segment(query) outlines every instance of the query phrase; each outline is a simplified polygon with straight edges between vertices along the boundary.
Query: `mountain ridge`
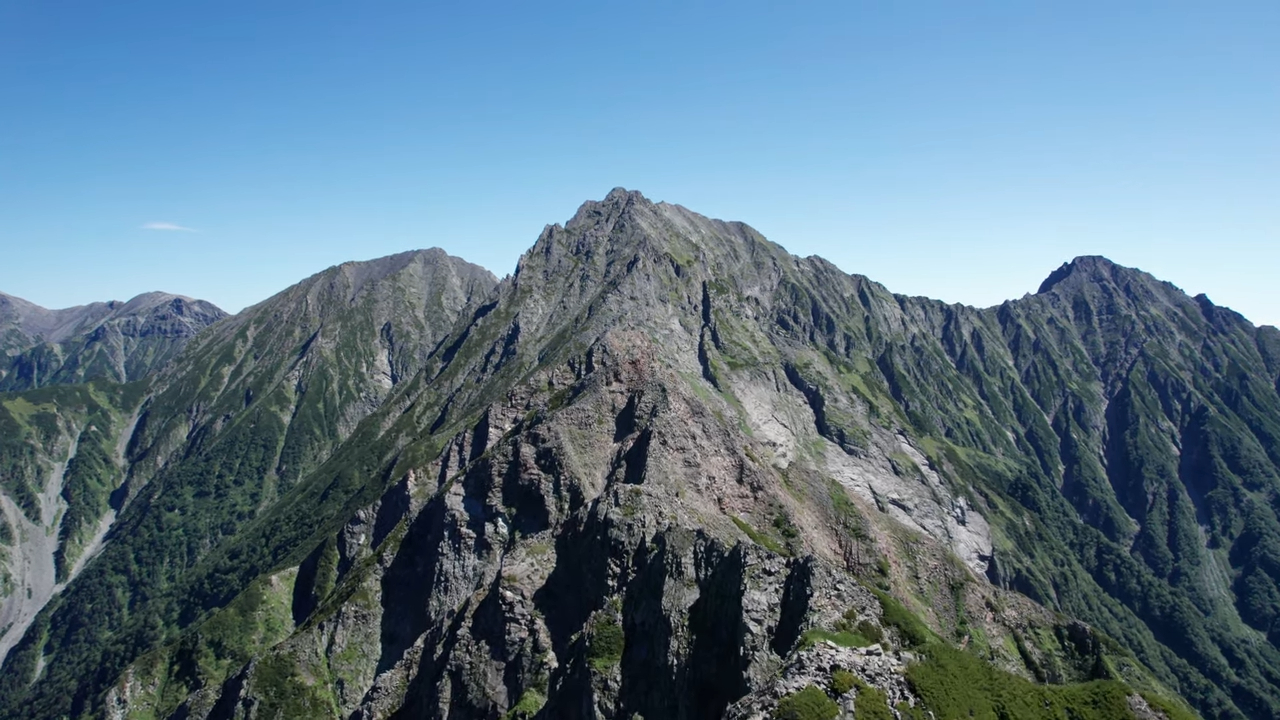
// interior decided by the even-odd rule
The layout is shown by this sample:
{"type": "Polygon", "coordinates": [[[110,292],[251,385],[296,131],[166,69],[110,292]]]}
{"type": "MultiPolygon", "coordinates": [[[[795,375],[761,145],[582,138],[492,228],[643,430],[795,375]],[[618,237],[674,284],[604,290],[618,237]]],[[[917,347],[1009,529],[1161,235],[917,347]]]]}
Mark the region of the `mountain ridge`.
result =
{"type": "Polygon", "coordinates": [[[11,322],[25,333],[49,342],[61,342],[82,329],[83,324],[95,324],[137,308],[162,304],[175,300],[206,305],[215,308],[211,303],[184,295],[159,291],[146,291],[126,300],[96,301],[88,304],[55,309],[50,309],[16,296],[0,292],[0,304],[6,306],[0,320],[11,322]]]}
{"type": "Polygon", "coordinates": [[[771,713],[812,685],[831,702],[868,703],[872,688],[905,717],[994,703],[1035,713],[1068,701],[1090,717],[1178,717],[1161,696],[1180,693],[1209,717],[1276,717],[1280,659],[1269,640],[1280,534],[1273,507],[1280,481],[1280,432],[1274,428],[1280,337],[1134,270],[1097,267],[1103,283],[1060,277],[1037,294],[986,309],[903,296],[819,258],[797,258],[752,230],[619,189],[544,230],[504,281],[457,266],[416,275],[420,256],[322,272],[204,334],[155,378],[128,442],[120,529],[5,660],[0,708],[28,707],[39,715],[97,712],[194,717],[344,716],[747,717],[771,713]],[[997,695],[956,698],[932,680],[961,673],[968,656],[1000,671],[997,695]],[[848,647],[880,633],[881,652],[848,647]],[[139,610],[113,609],[112,596],[130,597],[139,610]],[[854,673],[853,687],[835,683],[835,668],[854,673]]]}
{"type": "Polygon", "coordinates": [[[103,377],[119,382],[138,380],[163,366],[193,337],[206,327],[226,317],[226,313],[210,303],[168,293],[151,292],[141,294],[126,302],[111,301],[57,310],[48,310],[21,299],[0,293],[0,391],[17,391],[37,388],[49,384],[65,384],[103,377]]]}
{"type": "MultiPolygon", "coordinates": [[[[315,381],[328,392],[349,392],[328,402],[349,412],[334,430],[338,438],[363,415],[360,408],[395,383],[395,365],[416,362],[410,357],[394,357],[390,346],[380,366],[375,356],[369,378],[343,388],[331,386],[336,373],[297,367],[309,358],[334,356],[336,337],[323,326],[345,313],[365,318],[382,315],[385,321],[373,324],[370,347],[395,345],[389,307],[379,310],[377,294],[380,283],[433,284],[448,278],[422,278],[439,266],[447,276],[456,269],[468,276],[460,286],[465,294],[494,281],[488,272],[439,252],[405,253],[389,265],[346,264],[320,272],[273,297],[205,329],[181,354],[133,387],[121,406],[96,398],[74,415],[70,409],[84,402],[76,396],[80,386],[52,385],[15,398],[18,403],[9,407],[17,436],[47,434],[23,421],[31,402],[58,434],[43,441],[37,452],[15,453],[10,461],[22,471],[2,479],[11,481],[6,493],[16,498],[10,525],[22,525],[17,505],[46,526],[26,536],[53,534],[63,539],[54,549],[40,548],[51,568],[32,584],[20,584],[5,596],[0,612],[30,618],[29,611],[15,609],[24,587],[33,588],[37,610],[49,599],[55,571],[60,584],[68,582],[77,556],[65,551],[75,537],[96,553],[105,540],[109,550],[117,515],[125,512],[177,450],[191,452],[220,435],[231,414],[208,416],[216,408],[225,413],[248,403],[254,392],[280,394],[280,382],[291,370],[299,387],[283,389],[295,404],[294,416],[309,413],[317,394],[308,394],[304,385],[315,381]],[[75,467],[92,446],[78,442],[89,432],[118,432],[86,481],[95,485],[94,493],[60,496],[42,489],[41,474],[51,467],[43,488],[62,485],[61,469],[75,467]],[[305,346],[295,360],[283,366],[248,367],[246,354],[275,354],[290,346],[305,346]],[[203,401],[168,418],[163,408],[183,405],[193,392],[204,395],[203,401]],[[190,365],[186,383],[174,382],[173,365],[190,365]],[[280,310],[295,304],[289,293],[300,296],[302,308],[292,316],[280,310]],[[226,378],[215,395],[207,382],[214,376],[226,378]],[[354,271],[361,276],[357,288],[348,274],[354,271]],[[362,297],[368,302],[358,309],[352,302],[362,297]],[[93,536],[78,537],[96,525],[93,536]],[[55,502],[66,510],[58,512],[50,504],[55,502]],[[237,381],[233,367],[245,376],[237,381]]],[[[298,429],[285,435],[281,465],[272,472],[285,482],[311,461],[336,439],[298,429]]],[[[431,315],[448,309],[435,300],[407,291],[397,299],[420,298],[422,307],[395,307],[396,321],[403,345],[412,345],[423,331],[430,333],[431,315]]],[[[19,542],[23,562],[33,553],[19,542]]],[[[319,363],[337,366],[352,358],[348,352],[340,361],[319,363]]],[[[364,338],[368,328],[358,327],[351,335],[364,338]]],[[[7,636],[0,648],[7,652],[14,640],[7,636]]],[[[464,305],[465,297],[447,301],[464,305]]]]}

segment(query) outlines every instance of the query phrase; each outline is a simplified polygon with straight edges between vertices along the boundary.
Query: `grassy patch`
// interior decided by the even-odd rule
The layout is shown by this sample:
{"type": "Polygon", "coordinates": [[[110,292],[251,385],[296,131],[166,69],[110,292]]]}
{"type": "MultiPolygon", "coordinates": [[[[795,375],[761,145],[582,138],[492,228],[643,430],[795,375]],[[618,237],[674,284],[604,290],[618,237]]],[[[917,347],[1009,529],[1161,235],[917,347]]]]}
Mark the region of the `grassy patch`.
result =
{"type": "Polygon", "coordinates": [[[839,707],[818,686],[810,685],[801,690],[786,696],[779,703],[773,714],[774,720],[834,720],[839,712],[839,707]]]}
{"type": "Polygon", "coordinates": [[[1190,711],[1181,704],[1147,692],[1140,692],[1142,698],[1154,709],[1162,713],[1170,720],[1196,720],[1196,715],[1190,711]]]}
{"type": "Polygon", "coordinates": [[[1037,685],[1022,677],[1001,671],[969,654],[940,643],[934,643],[924,650],[925,660],[908,667],[907,678],[912,688],[938,720],[966,720],[970,718],[1017,718],[1021,720],[1118,720],[1132,718],[1126,699],[1130,691],[1122,682],[1102,681],[1060,686],[1037,685]]]}
{"type": "Polygon", "coordinates": [[[914,647],[924,645],[932,639],[933,635],[924,623],[897,600],[886,592],[878,589],[872,588],[882,608],[882,624],[896,628],[902,641],[907,647],[914,647]]]}
{"type": "Polygon", "coordinates": [[[847,693],[857,684],[858,680],[853,673],[845,669],[841,668],[834,671],[832,674],[830,683],[832,692],[838,697],[847,693]]]}
{"type": "Polygon", "coordinates": [[[865,637],[872,643],[879,643],[883,641],[883,628],[868,620],[862,620],[856,626],[854,631],[865,637]]]}
{"type": "Polygon", "coordinates": [[[800,642],[800,649],[810,648],[820,642],[828,641],[842,647],[865,647],[875,643],[859,633],[843,630],[831,631],[819,628],[811,628],[802,634],[800,642]]]}
{"type": "Polygon", "coordinates": [[[546,698],[537,690],[531,688],[525,690],[516,704],[509,709],[503,716],[503,720],[523,720],[531,718],[539,712],[546,703],[546,698]]]}
{"type": "Polygon", "coordinates": [[[895,716],[889,706],[887,695],[880,689],[858,681],[857,685],[858,689],[854,704],[855,716],[858,720],[895,720],[895,716]]]}
{"type": "Polygon", "coordinates": [[[790,552],[784,545],[777,540],[756,530],[745,521],[735,515],[732,519],[736,526],[755,543],[777,554],[785,556],[789,556],[790,552]]]}

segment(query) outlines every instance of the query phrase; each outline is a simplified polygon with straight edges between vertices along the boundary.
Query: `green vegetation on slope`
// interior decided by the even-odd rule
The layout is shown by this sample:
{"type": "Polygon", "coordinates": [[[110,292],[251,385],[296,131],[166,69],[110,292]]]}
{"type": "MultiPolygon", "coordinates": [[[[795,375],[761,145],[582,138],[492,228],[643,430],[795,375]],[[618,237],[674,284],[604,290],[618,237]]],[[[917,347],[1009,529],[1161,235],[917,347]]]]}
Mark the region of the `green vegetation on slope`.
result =
{"type": "Polygon", "coordinates": [[[177,639],[139,659],[135,666],[141,675],[138,685],[146,694],[132,699],[132,707],[137,711],[145,710],[157,717],[168,717],[195,691],[208,686],[219,686],[229,675],[239,671],[244,664],[286,638],[293,629],[290,602],[296,573],[290,571],[255,581],[232,602],[177,639]]]}
{"type": "MultiPolygon", "coordinates": [[[[840,403],[881,406],[861,389],[884,384],[902,415],[898,428],[928,451],[931,467],[972,499],[993,527],[997,546],[988,574],[994,582],[1098,627],[1118,640],[1208,717],[1280,717],[1280,652],[1276,650],[1280,569],[1280,410],[1274,333],[1260,332],[1237,315],[1139,273],[1096,258],[1083,258],[1055,273],[1040,294],[988,310],[949,306],[918,298],[891,298],[874,284],[821,270],[825,291],[802,273],[777,293],[779,326],[789,342],[825,346],[831,356],[805,366],[800,383],[818,419],[840,403]],[[874,362],[858,384],[843,378],[868,357],[874,362]]],[[[900,459],[893,464],[900,476],[913,473],[900,459]]]]}
{"type": "MultiPolygon", "coordinates": [[[[317,543],[381,493],[401,440],[380,437],[382,427],[356,423],[374,409],[369,403],[381,380],[369,373],[378,352],[390,354],[391,370],[413,373],[474,293],[488,291],[493,276],[467,265],[446,307],[424,287],[401,288],[396,274],[355,287],[347,269],[333,268],[197,338],[155,391],[128,451],[134,465],[160,466],[116,520],[112,540],[72,585],[47,606],[20,644],[8,655],[0,682],[0,715],[18,711],[42,718],[89,712],[129,662],[170,641],[232,600],[261,575],[298,564],[317,543]],[[330,457],[348,435],[355,435],[339,458],[330,457]],[[31,682],[43,657],[47,662],[36,683],[31,682]]],[[[424,252],[395,261],[412,274],[420,261],[426,271],[416,282],[452,280],[451,269],[434,276],[431,267],[458,262],[424,252]]],[[[282,684],[294,675],[277,667],[282,684]]]]}
{"type": "Polygon", "coordinates": [[[596,624],[590,632],[588,658],[593,667],[599,670],[606,670],[618,664],[622,658],[624,647],[624,632],[622,626],[615,620],[609,618],[596,624]]]}
{"type": "Polygon", "coordinates": [[[1065,686],[1038,685],[1017,676],[1000,671],[967,653],[936,642],[923,649],[924,661],[908,665],[907,678],[913,690],[938,720],[1129,720],[1132,716],[1127,700],[1130,690],[1120,681],[1101,681],[1065,686]]]}
{"type": "Polygon", "coordinates": [[[838,706],[819,688],[813,685],[809,685],[801,690],[786,696],[779,703],[773,714],[774,720],[834,720],[839,712],[838,706]]]}
{"type": "Polygon", "coordinates": [[[40,520],[39,496],[53,468],[65,463],[60,498],[68,504],[60,522],[59,547],[55,558],[58,581],[64,581],[83,548],[93,534],[102,515],[110,508],[111,496],[125,476],[116,455],[119,435],[126,430],[127,420],[141,402],[146,384],[115,385],[101,380],[86,384],[53,386],[14,395],[0,395],[0,487],[32,522],[40,520]]]}

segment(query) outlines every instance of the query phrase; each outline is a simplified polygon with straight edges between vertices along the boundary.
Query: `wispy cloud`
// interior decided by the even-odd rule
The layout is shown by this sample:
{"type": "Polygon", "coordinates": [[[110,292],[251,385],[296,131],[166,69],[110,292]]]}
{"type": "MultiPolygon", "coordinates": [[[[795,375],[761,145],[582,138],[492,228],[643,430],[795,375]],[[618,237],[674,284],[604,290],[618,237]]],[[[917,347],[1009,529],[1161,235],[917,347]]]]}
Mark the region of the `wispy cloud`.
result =
{"type": "Polygon", "coordinates": [[[195,229],[168,222],[149,222],[142,225],[140,229],[162,231],[173,231],[196,232],[195,229]]]}

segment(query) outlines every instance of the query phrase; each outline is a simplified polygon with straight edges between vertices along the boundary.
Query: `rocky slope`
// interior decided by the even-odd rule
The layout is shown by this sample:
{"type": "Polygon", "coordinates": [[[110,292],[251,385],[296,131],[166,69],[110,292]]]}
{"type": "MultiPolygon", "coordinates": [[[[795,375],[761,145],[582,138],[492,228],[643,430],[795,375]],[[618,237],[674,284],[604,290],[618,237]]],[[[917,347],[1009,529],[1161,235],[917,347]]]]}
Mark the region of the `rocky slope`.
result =
{"type": "Polygon", "coordinates": [[[34,621],[3,666],[0,708],[41,717],[732,717],[1190,717],[1178,694],[1208,717],[1280,716],[1280,660],[1271,631],[1277,606],[1280,335],[1134,270],[1083,257],[1053,273],[1036,295],[983,310],[899,296],[816,258],[796,259],[752,230],[619,190],[545,231],[501,284],[449,260],[420,266],[397,255],[372,266],[336,268],[212,329],[155,380],[127,450],[122,512],[104,550],[34,621]]]}
{"type": "Polygon", "coordinates": [[[161,368],[177,355],[188,341],[206,327],[225,317],[226,313],[207,302],[164,293],[146,293],[123,303],[114,301],[58,310],[48,310],[0,292],[0,391],[14,392],[55,384],[75,383],[98,377],[124,382],[138,380],[161,368]]]}
{"type": "Polygon", "coordinates": [[[126,467],[123,442],[133,430],[141,397],[137,387],[98,384],[52,387],[17,396],[0,396],[0,507],[4,529],[0,533],[0,661],[4,658],[48,601],[74,578],[99,549],[114,516],[110,497],[126,467]]]}

